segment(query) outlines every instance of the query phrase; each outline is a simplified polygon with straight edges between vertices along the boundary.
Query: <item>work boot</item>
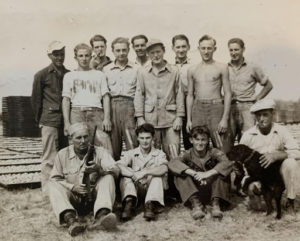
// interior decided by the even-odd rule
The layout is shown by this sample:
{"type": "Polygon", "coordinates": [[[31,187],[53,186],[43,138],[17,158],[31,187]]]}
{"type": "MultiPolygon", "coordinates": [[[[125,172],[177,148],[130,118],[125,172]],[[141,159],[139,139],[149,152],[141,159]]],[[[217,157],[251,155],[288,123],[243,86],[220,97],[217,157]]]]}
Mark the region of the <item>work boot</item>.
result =
{"type": "Polygon", "coordinates": [[[154,206],[153,202],[151,201],[149,201],[145,203],[144,212],[144,218],[148,221],[150,221],[155,219],[154,206]]]}
{"type": "Polygon", "coordinates": [[[128,221],[129,220],[133,217],[134,213],[134,210],[136,201],[134,197],[127,197],[124,202],[125,202],[125,204],[121,215],[121,219],[124,221],[128,221]]]}
{"type": "Polygon", "coordinates": [[[68,229],[69,234],[73,237],[76,236],[81,233],[85,231],[86,226],[82,224],[77,221],[75,213],[71,211],[69,211],[64,214],[64,221],[66,222],[68,229]]]}
{"type": "Polygon", "coordinates": [[[189,199],[190,202],[192,207],[191,215],[195,220],[202,219],[205,217],[205,214],[203,210],[204,208],[197,195],[192,195],[189,199]]]}
{"type": "Polygon", "coordinates": [[[107,230],[112,230],[116,228],[117,218],[116,220],[116,215],[106,208],[103,208],[99,210],[96,215],[94,224],[92,226],[93,229],[99,229],[102,227],[107,230]]]}
{"type": "Polygon", "coordinates": [[[223,213],[220,208],[220,205],[219,198],[213,198],[212,203],[212,207],[211,214],[213,218],[215,218],[222,219],[223,217],[223,213]]]}

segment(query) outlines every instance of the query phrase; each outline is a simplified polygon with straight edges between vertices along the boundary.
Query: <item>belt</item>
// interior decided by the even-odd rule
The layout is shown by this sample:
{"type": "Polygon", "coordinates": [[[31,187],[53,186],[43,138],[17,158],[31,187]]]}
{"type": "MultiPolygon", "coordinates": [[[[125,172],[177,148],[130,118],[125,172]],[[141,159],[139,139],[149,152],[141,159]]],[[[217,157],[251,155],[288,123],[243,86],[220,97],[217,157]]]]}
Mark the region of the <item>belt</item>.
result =
{"type": "Polygon", "coordinates": [[[223,103],[223,99],[196,99],[196,101],[197,101],[204,104],[210,104],[223,103]]]}
{"type": "Polygon", "coordinates": [[[231,100],[231,104],[242,103],[250,103],[254,104],[256,102],[254,101],[249,100],[247,101],[243,101],[235,100],[231,100]]]}
{"type": "Polygon", "coordinates": [[[116,96],[112,96],[111,99],[112,101],[125,100],[129,100],[133,101],[135,99],[132,97],[126,96],[122,96],[118,95],[116,96]]]}
{"type": "Polygon", "coordinates": [[[72,110],[87,111],[98,111],[102,110],[102,108],[94,107],[72,107],[72,110]]]}

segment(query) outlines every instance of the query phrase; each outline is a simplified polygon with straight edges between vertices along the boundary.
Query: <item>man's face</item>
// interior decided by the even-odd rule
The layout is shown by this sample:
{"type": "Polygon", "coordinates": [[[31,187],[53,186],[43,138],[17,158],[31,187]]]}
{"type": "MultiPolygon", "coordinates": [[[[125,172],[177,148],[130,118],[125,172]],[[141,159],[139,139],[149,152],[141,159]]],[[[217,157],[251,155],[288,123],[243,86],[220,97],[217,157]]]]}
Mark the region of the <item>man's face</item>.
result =
{"type": "Polygon", "coordinates": [[[79,49],[77,52],[77,54],[75,58],[77,60],[79,67],[83,68],[84,69],[90,68],[89,67],[92,56],[91,55],[91,51],[87,49],[79,49]]]}
{"type": "Polygon", "coordinates": [[[77,152],[83,152],[88,149],[89,142],[89,138],[88,131],[87,129],[83,129],[76,131],[72,136],[73,146],[74,144],[74,150],[77,152]]]}
{"type": "Polygon", "coordinates": [[[138,57],[142,57],[146,56],[146,40],[142,38],[140,39],[135,39],[133,43],[133,48],[136,53],[136,54],[138,57]]]}
{"type": "Polygon", "coordinates": [[[160,45],[156,45],[152,47],[151,47],[149,51],[148,52],[149,57],[151,60],[152,64],[157,64],[155,65],[163,63],[164,59],[164,51],[162,46],[160,45]]]}
{"type": "Polygon", "coordinates": [[[93,44],[93,50],[95,54],[99,57],[103,57],[106,56],[106,43],[105,45],[104,41],[94,41],[93,44]]]}
{"type": "Polygon", "coordinates": [[[183,59],[187,58],[187,52],[189,51],[190,47],[186,41],[187,40],[183,40],[179,39],[180,40],[176,40],[172,48],[173,48],[173,52],[174,51],[177,58],[183,59]]]}
{"type": "Polygon", "coordinates": [[[209,61],[213,59],[213,54],[216,49],[216,46],[215,48],[213,40],[203,40],[199,45],[198,49],[199,49],[201,56],[203,61],[209,61]]]}
{"type": "Polygon", "coordinates": [[[127,61],[128,57],[129,49],[128,45],[125,43],[118,43],[114,44],[114,45],[112,50],[115,57],[116,61],[121,61],[119,62],[127,61]]]}
{"type": "Polygon", "coordinates": [[[137,138],[139,142],[141,148],[145,150],[149,150],[151,148],[152,144],[153,137],[152,137],[151,133],[146,132],[142,132],[140,133],[139,133],[137,138]]]}
{"type": "Polygon", "coordinates": [[[240,48],[242,47],[238,44],[236,43],[230,43],[228,49],[229,47],[229,51],[231,58],[232,61],[238,61],[242,59],[243,59],[244,48],[240,48]]]}
{"type": "Polygon", "coordinates": [[[196,151],[201,152],[206,150],[209,143],[208,137],[204,134],[199,134],[195,137],[191,137],[190,140],[191,144],[192,142],[193,147],[196,151]]]}
{"type": "Polygon", "coordinates": [[[52,53],[48,55],[54,65],[54,66],[59,67],[63,66],[64,61],[65,57],[65,50],[64,48],[60,50],[56,50],[52,52],[52,53]]]}
{"type": "Polygon", "coordinates": [[[255,112],[255,116],[257,123],[259,129],[262,130],[266,130],[271,128],[273,120],[273,110],[271,109],[265,109],[267,110],[262,110],[255,112]]]}

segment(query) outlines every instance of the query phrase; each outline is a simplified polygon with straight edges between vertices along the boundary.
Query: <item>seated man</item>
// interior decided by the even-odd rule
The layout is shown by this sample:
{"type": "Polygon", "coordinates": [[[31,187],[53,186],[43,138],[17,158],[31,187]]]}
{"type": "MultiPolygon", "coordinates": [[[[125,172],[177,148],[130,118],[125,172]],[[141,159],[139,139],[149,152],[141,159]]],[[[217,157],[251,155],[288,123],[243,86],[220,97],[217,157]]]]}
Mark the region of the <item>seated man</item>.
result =
{"type": "Polygon", "coordinates": [[[125,153],[124,156],[117,164],[121,171],[121,176],[120,187],[123,204],[123,211],[121,217],[125,221],[131,219],[134,213],[134,209],[137,203],[137,197],[138,199],[137,191],[141,191],[146,192],[145,201],[144,218],[149,221],[155,219],[155,205],[158,204],[164,207],[164,192],[163,177],[168,172],[167,163],[168,163],[164,152],[153,147],[153,138],[155,131],[154,126],[148,123],[144,123],[136,129],[137,138],[140,146],[125,153]]]}
{"type": "Polygon", "coordinates": [[[197,126],[192,128],[191,133],[190,142],[192,143],[193,147],[185,152],[183,156],[175,158],[169,162],[169,169],[175,174],[175,178],[174,182],[184,204],[190,203],[192,207],[191,215],[195,220],[204,218],[205,216],[204,204],[209,204],[212,200],[212,217],[221,219],[223,214],[220,208],[221,200],[225,204],[229,204],[229,194],[230,182],[229,175],[232,170],[232,164],[223,152],[215,148],[209,147],[210,134],[209,129],[205,126],[197,126]]]}
{"type": "Polygon", "coordinates": [[[60,224],[66,223],[68,227],[71,236],[75,236],[84,231],[85,226],[77,221],[77,211],[75,207],[79,207],[80,211],[86,209],[89,203],[92,202],[94,209],[94,215],[95,219],[94,228],[102,226],[107,229],[111,229],[116,227],[116,216],[111,212],[115,199],[115,183],[114,179],[119,175],[119,170],[110,154],[104,148],[95,146],[95,149],[93,161],[86,163],[87,155],[89,148],[89,141],[88,128],[85,123],[77,123],[70,126],[69,131],[73,144],[63,149],[57,154],[51,174],[51,180],[49,184],[49,191],[50,201],[55,214],[58,219],[60,224]],[[83,176],[87,176],[84,173],[88,173],[92,185],[92,176],[93,178],[93,184],[90,188],[82,183],[83,176]]]}
{"type": "MultiPolygon", "coordinates": [[[[271,164],[277,161],[283,161],[280,170],[282,176],[285,184],[287,195],[287,206],[290,213],[294,214],[294,200],[296,196],[296,191],[299,180],[299,167],[295,160],[300,158],[299,146],[288,130],[284,127],[273,122],[274,111],[275,107],[275,102],[270,99],[263,99],[256,102],[250,109],[251,113],[255,113],[256,125],[245,132],[240,140],[240,144],[243,144],[263,154],[261,161],[261,166],[266,168],[271,164]]],[[[248,192],[253,208],[260,209],[261,207],[259,199],[254,195],[256,186],[250,184],[248,192]]]]}

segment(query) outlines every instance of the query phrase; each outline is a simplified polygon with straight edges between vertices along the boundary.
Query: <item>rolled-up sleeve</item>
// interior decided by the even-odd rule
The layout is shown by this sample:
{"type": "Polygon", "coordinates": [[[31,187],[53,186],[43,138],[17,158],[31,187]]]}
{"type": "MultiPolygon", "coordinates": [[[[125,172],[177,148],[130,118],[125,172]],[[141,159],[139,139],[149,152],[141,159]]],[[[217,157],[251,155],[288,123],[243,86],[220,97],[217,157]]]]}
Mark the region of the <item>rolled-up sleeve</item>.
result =
{"type": "Polygon", "coordinates": [[[255,80],[262,85],[265,85],[267,83],[268,79],[268,78],[264,73],[262,69],[258,66],[255,66],[253,67],[255,75],[255,80]]]}
{"type": "Polygon", "coordinates": [[[72,80],[70,78],[70,74],[72,73],[68,73],[64,75],[63,81],[63,85],[62,96],[65,97],[71,98],[72,89],[72,85],[71,84],[72,80]]]}
{"type": "Polygon", "coordinates": [[[99,162],[101,166],[99,172],[101,172],[101,168],[103,169],[103,171],[113,175],[114,177],[118,177],[120,171],[116,164],[115,160],[113,158],[108,151],[107,151],[103,148],[97,150],[98,153],[97,162],[99,162]]]}
{"type": "Polygon", "coordinates": [[[300,159],[300,155],[299,146],[296,141],[294,137],[292,135],[286,128],[282,126],[281,136],[282,136],[284,147],[285,150],[288,155],[289,158],[300,159]]]}
{"type": "Polygon", "coordinates": [[[227,157],[223,152],[215,148],[213,148],[211,153],[211,157],[214,159],[218,160],[218,161],[217,165],[213,168],[215,170],[220,174],[223,176],[226,176],[230,174],[232,170],[233,166],[233,164],[227,157]]]}

